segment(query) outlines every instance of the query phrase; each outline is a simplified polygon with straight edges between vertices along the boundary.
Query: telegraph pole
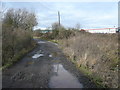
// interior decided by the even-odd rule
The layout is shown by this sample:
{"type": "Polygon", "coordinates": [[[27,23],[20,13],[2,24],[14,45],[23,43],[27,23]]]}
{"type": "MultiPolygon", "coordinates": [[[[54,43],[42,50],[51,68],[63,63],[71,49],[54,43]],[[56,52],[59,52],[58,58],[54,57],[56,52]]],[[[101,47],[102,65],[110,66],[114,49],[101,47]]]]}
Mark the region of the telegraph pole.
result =
{"type": "Polygon", "coordinates": [[[60,12],[58,10],[58,16],[59,28],[60,26],[60,12]]]}

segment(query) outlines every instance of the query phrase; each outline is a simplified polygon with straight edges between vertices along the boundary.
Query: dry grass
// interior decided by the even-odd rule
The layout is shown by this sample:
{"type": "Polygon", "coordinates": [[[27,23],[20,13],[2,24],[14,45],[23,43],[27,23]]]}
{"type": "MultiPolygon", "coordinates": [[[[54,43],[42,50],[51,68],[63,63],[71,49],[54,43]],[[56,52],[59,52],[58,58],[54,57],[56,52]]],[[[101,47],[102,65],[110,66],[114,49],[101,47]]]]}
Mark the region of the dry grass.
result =
{"type": "Polygon", "coordinates": [[[62,45],[64,52],[72,61],[76,63],[79,68],[83,68],[83,67],[91,72],[93,76],[100,77],[102,80],[101,84],[107,87],[115,88],[118,87],[118,35],[116,34],[97,34],[83,33],[79,32],[81,33],[75,33],[77,34],[73,37],[68,38],[70,39],[64,39],[60,40],[60,42],[62,45]]]}

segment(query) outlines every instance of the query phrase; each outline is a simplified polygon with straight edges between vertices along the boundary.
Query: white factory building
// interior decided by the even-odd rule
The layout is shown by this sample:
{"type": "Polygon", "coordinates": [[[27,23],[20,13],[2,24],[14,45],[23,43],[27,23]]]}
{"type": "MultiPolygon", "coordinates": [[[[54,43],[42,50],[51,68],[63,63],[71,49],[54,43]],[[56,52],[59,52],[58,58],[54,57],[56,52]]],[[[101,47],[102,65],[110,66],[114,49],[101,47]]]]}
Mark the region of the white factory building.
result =
{"type": "Polygon", "coordinates": [[[95,33],[117,33],[115,32],[119,29],[117,28],[100,28],[98,29],[82,29],[85,30],[86,32],[95,33]]]}

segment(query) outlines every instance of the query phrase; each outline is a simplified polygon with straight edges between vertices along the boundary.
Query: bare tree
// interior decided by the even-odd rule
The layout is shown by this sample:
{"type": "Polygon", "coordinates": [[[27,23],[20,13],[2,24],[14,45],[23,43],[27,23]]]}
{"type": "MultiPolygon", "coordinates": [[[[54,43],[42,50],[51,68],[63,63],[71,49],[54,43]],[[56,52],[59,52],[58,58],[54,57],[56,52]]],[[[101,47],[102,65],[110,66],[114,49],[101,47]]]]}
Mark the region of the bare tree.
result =
{"type": "Polygon", "coordinates": [[[11,25],[15,28],[19,28],[18,27],[26,30],[29,29],[33,28],[36,24],[37,26],[37,23],[36,18],[34,13],[28,12],[28,11],[24,9],[25,10],[18,9],[20,10],[9,9],[6,14],[4,20],[4,22],[11,25]]]}
{"type": "Polygon", "coordinates": [[[5,12],[7,11],[7,7],[6,7],[5,3],[4,3],[0,1],[0,23],[4,17],[5,12]]]}

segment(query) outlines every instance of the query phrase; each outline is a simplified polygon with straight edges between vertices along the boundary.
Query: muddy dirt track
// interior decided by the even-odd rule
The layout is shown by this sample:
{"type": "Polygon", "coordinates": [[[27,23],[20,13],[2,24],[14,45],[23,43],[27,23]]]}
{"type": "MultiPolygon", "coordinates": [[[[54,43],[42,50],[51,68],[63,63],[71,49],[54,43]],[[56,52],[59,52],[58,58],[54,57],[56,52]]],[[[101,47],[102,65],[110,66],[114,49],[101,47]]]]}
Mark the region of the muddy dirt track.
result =
{"type": "Polygon", "coordinates": [[[69,61],[62,52],[62,50],[58,48],[58,45],[54,43],[46,41],[36,39],[37,43],[39,44],[38,47],[31,52],[29,53],[21,60],[13,66],[10,68],[2,72],[2,87],[5,88],[96,88],[96,85],[89,79],[80,72],[79,71],[74,65],[74,64],[69,61]]]}

